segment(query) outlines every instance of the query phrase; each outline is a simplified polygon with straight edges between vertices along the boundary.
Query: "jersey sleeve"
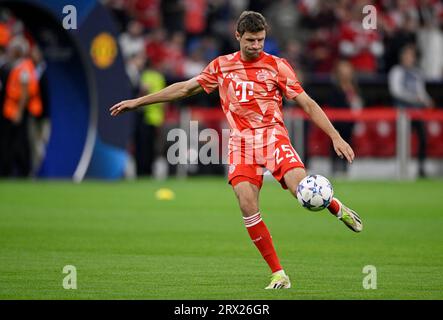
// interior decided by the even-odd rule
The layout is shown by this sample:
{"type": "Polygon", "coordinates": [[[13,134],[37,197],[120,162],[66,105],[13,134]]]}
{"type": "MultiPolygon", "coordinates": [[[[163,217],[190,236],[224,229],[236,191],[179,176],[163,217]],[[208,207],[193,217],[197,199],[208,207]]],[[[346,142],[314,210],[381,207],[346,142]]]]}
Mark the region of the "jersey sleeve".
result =
{"type": "Polygon", "coordinates": [[[284,96],[288,99],[292,99],[298,96],[300,93],[305,92],[301,85],[297,77],[295,72],[288,62],[284,59],[280,59],[278,62],[278,85],[284,96]]]}
{"type": "Polygon", "coordinates": [[[215,90],[218,86],[218,82],[217,75],[219,71],[219,67],[218,58],[216,58],[206,66],[206,68],[195,78],[205,91],[208,94],[215,90]]]}

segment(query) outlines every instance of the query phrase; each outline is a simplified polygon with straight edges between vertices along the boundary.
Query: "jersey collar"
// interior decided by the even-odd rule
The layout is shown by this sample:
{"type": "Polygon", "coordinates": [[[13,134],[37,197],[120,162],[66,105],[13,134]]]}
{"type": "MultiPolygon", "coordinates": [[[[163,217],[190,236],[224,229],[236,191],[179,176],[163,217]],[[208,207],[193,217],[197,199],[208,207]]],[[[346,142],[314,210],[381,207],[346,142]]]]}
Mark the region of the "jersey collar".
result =
{"type": "Polygon", "coordinates": [[[242,52],[238,51],[238,58],[240,62],[241,60],[241,62],[246,64],[250,63],[254,63],[262,59],[265,55],[264,51],[261,52],[258,57],[252,60],[248,60],[248,61],[242,59],[241,57],[241,53],[242,52]]]}

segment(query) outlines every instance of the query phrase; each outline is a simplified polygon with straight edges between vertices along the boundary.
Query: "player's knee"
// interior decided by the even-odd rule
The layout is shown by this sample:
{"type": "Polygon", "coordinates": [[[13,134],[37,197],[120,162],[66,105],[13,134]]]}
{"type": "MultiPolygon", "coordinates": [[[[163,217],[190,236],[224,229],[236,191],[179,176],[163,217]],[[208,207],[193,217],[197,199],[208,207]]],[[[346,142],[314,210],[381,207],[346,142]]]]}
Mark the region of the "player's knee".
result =
{"type": "Polygon", "coordinates": [[[286,173],[284,176],[285,182],[289,190],[294,197],[296,197],[297,189],[298,186],[302,179],[306,177],[308,175],[307,174],[304,168],[294,168],[286,173]]]}
{"type": "Polygon", "coordinates": [[[244,201],[240,201],[240,208],[242,212],[243,216],[247,217],[256,214],[258,211],[259,213],[258,205],[253,201],[249,201],[245,199],[244,201]]]}

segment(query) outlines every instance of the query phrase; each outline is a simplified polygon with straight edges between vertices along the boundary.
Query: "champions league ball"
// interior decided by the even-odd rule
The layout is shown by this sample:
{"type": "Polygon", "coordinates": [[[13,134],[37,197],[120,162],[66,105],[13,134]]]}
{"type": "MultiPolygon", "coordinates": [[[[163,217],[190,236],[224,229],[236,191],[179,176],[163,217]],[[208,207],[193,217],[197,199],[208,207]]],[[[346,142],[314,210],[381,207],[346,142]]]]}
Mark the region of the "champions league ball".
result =
{"type": "Polygon", "coordinates": [[[331,184],[328,179],[320,175],[309,175],[303,179],[300,183],[297,188],[297,198],[301,205],[305,208],[312,211],[318,211],[322,210],[327,207],[328,207],[333,198],[333,189],[331,184]]]}

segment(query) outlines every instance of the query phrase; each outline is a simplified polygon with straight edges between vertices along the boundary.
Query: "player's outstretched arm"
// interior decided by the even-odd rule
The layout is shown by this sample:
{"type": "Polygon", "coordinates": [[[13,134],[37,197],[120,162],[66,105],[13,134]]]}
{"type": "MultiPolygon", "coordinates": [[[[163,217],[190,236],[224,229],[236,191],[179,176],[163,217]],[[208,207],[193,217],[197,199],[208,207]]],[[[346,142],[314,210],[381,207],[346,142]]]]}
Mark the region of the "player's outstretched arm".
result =
{"type": "Polygon", "coordinates": [[[308,114],[312,121],[328,135],[331,139],[333,143],[334,149],[338,156],[341,158],[345,157],[350,164],[354,160],[355,156],[353,149],[350,146],[340,135],[339,133],[334,127],[324,112],[318,104],[304,92],[303,92],[294,99],[301,108],[308,114]]]}
{"type": "Polygon", "coordinates": [[[203,91],[203,89],[195,78],[185,81],[175,83],[155,93],[150,94],[143,96],[139,98],[121,101],[110,108],[111,116],[116,116],[120,114],[125,112],[134,110],[139,107],[162,102],[168,102],[188,97],[203,91]]]}

